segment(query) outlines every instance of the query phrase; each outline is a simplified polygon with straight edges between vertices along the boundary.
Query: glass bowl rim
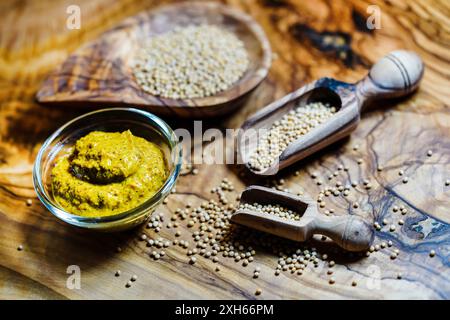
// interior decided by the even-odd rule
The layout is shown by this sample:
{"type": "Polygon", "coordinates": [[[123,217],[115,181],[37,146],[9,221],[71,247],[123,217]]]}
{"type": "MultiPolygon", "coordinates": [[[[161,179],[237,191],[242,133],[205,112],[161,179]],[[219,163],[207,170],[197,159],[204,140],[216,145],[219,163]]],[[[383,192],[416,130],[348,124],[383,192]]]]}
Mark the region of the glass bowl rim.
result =
{"type": "Polygon", "coordinates": [[[117,222],[125,219],[137,217],[146,210],[155,206],[162,197],[170,192],[178,177],[181,169],[182,155],[182,149],[178,140],[174,132],[168,124],[156,115],[146,111],[134,108],[124,108],[116,107],[97,110],[83,114],[65,123],[54,132],[45,140],[40,149],[33,165],[33,185],[36,193],[39,199],[50,212],[58,218],[68,223],[82,227],[87,227],[94,224],[109,223],[117,222]],[[154,195],[138,206],[124,212],[109,216],[99,217],[86,217],[77,215],[70,213],[62,208],[55,206],[53,201],[49,199],[44,191],[41,168],[41,164],[44,152],[48,149],[50,144],[68,127],[81,120],[97,114],[111,112],[113,111],[123,111],[137,113],[144,116],[154,123],[155,129],[166,138],[171,149],[171,157],[174,153],[175,157],[173,163],[173,167],[166,181],[154,195]]]}

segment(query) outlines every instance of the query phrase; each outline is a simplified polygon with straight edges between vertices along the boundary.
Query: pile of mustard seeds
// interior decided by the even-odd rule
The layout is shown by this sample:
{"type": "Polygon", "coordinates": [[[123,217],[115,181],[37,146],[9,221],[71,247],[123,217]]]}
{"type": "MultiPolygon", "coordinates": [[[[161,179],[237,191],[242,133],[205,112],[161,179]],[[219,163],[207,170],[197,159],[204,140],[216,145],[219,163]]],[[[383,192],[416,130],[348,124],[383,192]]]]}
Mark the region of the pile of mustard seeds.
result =
{"type": "Polygon", "coordinates": [[[246,204],[241,204],[239,205],[239,209],[245,209],[258,212],[271,214],[279,217],[285,219],[298,221],[301,217],[301,215],[294,211],[286,208],[278,204],[274,204],[274,205],[271,204],[263,205],[259,203],[252,203],[254,204],[244,203],[246,204]]]}
{"type": "Polygon", "coordinates": [[[255,170],[261,171],[268,168],[273,164],[288,145],[307,133],[324,122],[336,112],[336,108],[326,103],[318,102],[314,102],[303,106],[299,106],[285,115],[279,120],[275,121],[269,129],[267,134],[259,141],[256,150],[250,157],[249,166],[255,170]]]}
{"type": "Polygon", "coordinates": [[[134,60],[133,72],[137,82],[145,92],[157,96],[175,99],[201,98],[214,95],[229,88],[242,77],[249,65],[249,58],[243,42],[233,33],[217,26],[205,24],[201,25],[191,25],[183,28],[178,27],[171,31],[151,38],[137,54],[134,60]]]}

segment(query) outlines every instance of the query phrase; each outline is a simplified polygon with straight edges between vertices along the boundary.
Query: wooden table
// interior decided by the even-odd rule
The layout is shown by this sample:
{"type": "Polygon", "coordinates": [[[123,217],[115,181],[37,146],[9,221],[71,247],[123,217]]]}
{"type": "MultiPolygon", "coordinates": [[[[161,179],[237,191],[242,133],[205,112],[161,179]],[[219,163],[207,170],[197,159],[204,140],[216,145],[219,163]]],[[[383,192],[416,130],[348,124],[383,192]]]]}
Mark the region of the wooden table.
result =
{"type": "MultiPolygon", "coordinates": [[[[164,1],[103,0],[95,1],[80,0],[82,26],[80,30],[69,30],[65,27],[67,6],[74,1],[33,1],[31,2],[3,1],[0,9],[0,298],[90,299],[119,298],[124,299],[211,298],[312,299],[450,298],[450,186],[445,186],[445,180],[450,178],[450,117],[449,104],[450,29],[448,1],[360,1],[230,0],[226,2],[252,15],[266,31],[275,55],[269,76],[252,96],[246,105],[229,117],[207,124],[224,128],[237,128],[246,117],[270,102],[316,78],[327,76],[350,82],[361,78],[371,64],[391,50],[405,48],[417,51],[425,61],[426,71],[419,91],[410,98],[390,103],[379,103],[363,116],[361,124],[351,138],[297,165],[279,176],[292,191],[304,190],[316,197],[320,189],[310,177],[311,172],[318,171],[325,181],[340,164],[349,166],[350,170],[336,179],[344,181],[370,179],[373,186],[369,191],[360,185],[347,197],[327,197],[327,209],[334,208],[337,214],[356,213],[373,221],[386,219],[397,228],[393,233],[385,226],[377,233],[376,243],[392,241],[393,247],[382,249],[365,258],[334,255],[331,245],[321,249],[335,258],[334,285],[329,284],[328,266],[322,264],[300,276],[284,272],[279,277],[273,276],[278,258],[258,247],[255,260],[247,268],[219,255],[220,272],[215,272],[215,263],[200,256],[196,265],[189,265],[185,248],[170,246],[164,259],[155,261],[148,257],[149,248],[137,238],[144,231],[151,237],[174,239],[174,230],[165,228],[157,235],[144,228],[120,234],[95,234],[76,229],[57,220],[38,201],[33,189],[31,175],[33,161],[44,139],[66,121],[83,112],[60,107],[48,107],[35,104],[34,96],[45,77],[75,49],[128,16],[164,1]],[[366,29],[367,6],[374,2],[381,10],[381,30],[366,29]],[[66,285],[69,265],[78,265],[81,270],[81,289],[69,289],[66,285]],[[407,207],[408,212],[405,216],[392,210],[394,205],[407,207]],[[134,273],[139,279],[128,289],[124,285],[134,273]],[[404,170],[410,181],[404,184],[398,170],[404,170]],[[260,278],[252,279],[253,272],[256,266],[261,268],[260,278]],[[401,252],[394,261],[389,258],[395,247],[401,252]],[[326,46],[324,40],[328,35],[334,44],[326,46]],[[254,296],[255,288],[262,288],[261,296],[254,296]],[[361,205],[357,210],[350,205],[355,200],[361,205]],[[436,251],[436,257],[428,256],[431,249],[436,251]],[[427,149],[433,150],[433,156],[427,157],[427,149]],[[120,277],[113,276],[119,268],[122,273],[120,277]],[[358,157],[363,159],[362,165],[357,164],[358,157]],[[377,172],[378,164],[385,168],[377,172]],[[396,224],[402,218],[405,225],[396,224]]],[[[209,192],[226,176],[237,188],[228,198],[233,199],[250,181],[231,165],[198,165],[199,174],[181,176],[176,191],[159,210],[168,217],[177,208],[191,201],[194,206],[215,196],[209,192]]],[[[183,239],[191,239],[191,231],[183,221],[179,227],[183,239]]],[[[179,122],[168,119],[174,127],[180,126],[179,122]]]]}

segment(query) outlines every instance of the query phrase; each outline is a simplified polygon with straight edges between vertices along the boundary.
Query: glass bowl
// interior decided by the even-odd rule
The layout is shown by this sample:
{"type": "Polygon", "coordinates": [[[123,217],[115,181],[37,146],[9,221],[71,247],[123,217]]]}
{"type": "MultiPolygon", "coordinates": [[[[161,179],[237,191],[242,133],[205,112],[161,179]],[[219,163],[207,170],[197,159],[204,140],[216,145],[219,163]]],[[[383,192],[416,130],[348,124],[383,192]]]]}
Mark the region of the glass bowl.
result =
{"type": "Polygon", "coordinates": [[[83,228],[106,231],[119,231],[131,228],[144,222],[147,218],[164,199],[175,185],[180,171],[182,159],[182,149],[174,132],[165,122],[158,117],[148,112],[131,108],[113,108],[104,109],[88,113],[76,118],[62,126],[46,140],[39,151],[33,167],[33,184],[38,197],[48,210],[58,218],[70,224],[83,228]],[[51,184],[51,171],[57,158],[62,155],[66,154],[77,140],[92,131],[98,131],[121,132],[126,130],[130,130],[135,135],[146,139],[156,144],[163,150],[169,170],[169,176],[161,188],[149,199],[135,208],[116,215],[101,217],[84,217],[69,213],[56,202],[53,196],[51,184]]]}

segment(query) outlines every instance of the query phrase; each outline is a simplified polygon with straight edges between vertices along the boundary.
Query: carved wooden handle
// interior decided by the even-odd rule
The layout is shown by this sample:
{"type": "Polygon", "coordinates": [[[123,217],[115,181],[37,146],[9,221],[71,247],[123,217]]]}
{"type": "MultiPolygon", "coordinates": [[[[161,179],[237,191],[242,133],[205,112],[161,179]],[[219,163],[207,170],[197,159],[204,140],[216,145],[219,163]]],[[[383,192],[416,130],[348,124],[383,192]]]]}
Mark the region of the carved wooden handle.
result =
{"type": "Polygon", "coordinates": [[[380,60],[372,67],[367,76],[356,84],[356,92],[359,102],[360,108],[368,101],[375,99],[400,97],[409,94],[417,88],[424,71],[424,66],[422,60],[415,52],[403,50],[399,50],[391,52],[380,60]]]}
{"type": "Polygon", "coordinates": [[[324,217],[317,217],[314,222],[314,227],[312,233],[322,234],[329,237],[343,248],[349,251],[360,251],[367,250],[373,242],[374,234],[373,228],[365,221],[361,218],[353,215],[345,215],[347,216],[324,217]]]}

